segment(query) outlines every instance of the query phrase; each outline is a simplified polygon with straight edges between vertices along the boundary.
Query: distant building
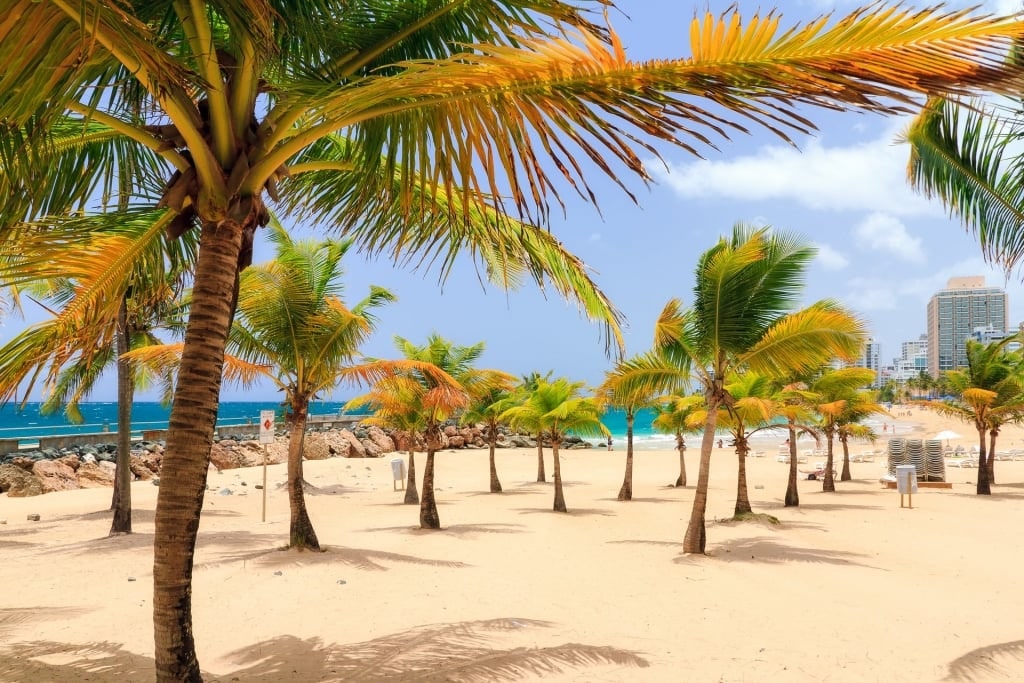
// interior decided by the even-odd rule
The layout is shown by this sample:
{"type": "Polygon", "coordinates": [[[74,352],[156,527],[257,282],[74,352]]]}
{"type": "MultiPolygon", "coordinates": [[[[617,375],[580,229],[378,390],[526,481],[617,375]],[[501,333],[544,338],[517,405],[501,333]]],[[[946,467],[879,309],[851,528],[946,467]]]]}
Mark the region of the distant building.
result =
{"type": "Polygon", "coordinates": [[[861,356],[852,364],[856,367],[861,367],[870,369],[875,372],[875,378],[871,385],[874,388],[880,388],[883,382],[883,378],[881,360],[881,344],[877,342],[874,338],[869,338],[865,344],[861,356]]]}
{"type": "Polygon", "coordinates": [[[947,287],[934,295],[927,305],[928,371],[933,377],[938,377],[942,372],[966,366],[965,341],[979,328],[1001,334],[1008,330],[1008,303],[1005,291],[997,287],[986,287],[983,276],[950,278],[947,287]]]}
{"type": "Polygon", "coordinates": [[[898,382],[903,383],[910,379],[918,377],[922,371],[928,372],[928,335],[922,334],[917,340],[901,342],[901,355],[893,359],[892,378],[898,382]]]}

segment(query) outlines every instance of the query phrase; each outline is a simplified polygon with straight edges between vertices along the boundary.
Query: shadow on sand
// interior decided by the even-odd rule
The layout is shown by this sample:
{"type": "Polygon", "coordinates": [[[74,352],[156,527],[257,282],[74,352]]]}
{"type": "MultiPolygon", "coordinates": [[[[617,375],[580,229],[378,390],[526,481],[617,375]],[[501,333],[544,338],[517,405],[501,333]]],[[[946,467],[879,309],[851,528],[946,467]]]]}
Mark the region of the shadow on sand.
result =
{"type": "Polygon", "coordinates": [[[865,555],[848,551],[793,547],[772,540],[756,539],[734,539],[734,540],[716,544],[709,554],[717,559],[729,562],[756,562],[774,564],[797,562],[860,566],[873,569],[881,569],[860,561],[865,555]]]}
{"type": "MultiPolygon", "coordinates": [[[[222,674],[204,673],[206,681],[239,680],[249,682],[281,683],[355,681],[507,681],[529,676],[540,678],[600,665],[644,668],[650,664],[636,652],[611,647],[569,643],[544,647],[495,648],[495,641],[501,634],[552,626],[546,622],[515,618],[496,619],[423,626],[364,642],[344,645],[326,644],[316,637],[305,640],[286,635],[232,652],[226,658],[239,668],[222,674]]],[[[117,643],[99,642],[80,645],[43,641],[0,646],[0,677],[4,680],[87,680],[93,683],[119,683],[130,680],[152,680],[154,665],[152,659],[123,650],[117,643]]]]}
{"type": "Polygon", "coordinates": [[[953,660],[948,666],[948,674],[944,680],[950,681],[1009,680],[1019,680],[1022,662],[1024,664],[1024,640],[1016,640],[977,648],[953,660]]]}

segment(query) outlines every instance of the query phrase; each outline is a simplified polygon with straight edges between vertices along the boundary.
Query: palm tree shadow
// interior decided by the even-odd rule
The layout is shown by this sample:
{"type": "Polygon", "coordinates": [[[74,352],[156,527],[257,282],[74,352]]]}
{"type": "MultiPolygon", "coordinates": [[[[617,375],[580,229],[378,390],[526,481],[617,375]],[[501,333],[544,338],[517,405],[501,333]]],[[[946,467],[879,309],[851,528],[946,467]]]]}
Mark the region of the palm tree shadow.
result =
{"type": "MultiPolygon", "coordinates": [[[[569,512],[557,514],[566,514],[569,516],[614,516],[614,512],[603,508],[575,508],[571,506],[567,506],[569,512]]],[[[522,514],[548,514],[554,512],[551,508],[518,508],[514,510],[522,514]]]]}
{"type": "MultiPolygon", "coordinates": [[[[327,683],[346,681],[464,681],[469,683],[516,680],[526,676],[542,677],[600,665],[645,668],[650,663],[636,652],[612,647],[569,643],[544,647],[495,648],[495,641],[503,635],[525,629],[551,627],[548,622],[516,618],[498,619],[429,625],[359,643],[326,646],[319,638],[301,639],[288,635],[259,643],[230,653],[224,658],[240,666],[236,670],[218,675],[204,672],[206,680],[241,680],[249,682],[281,683],[315,681],[327,683]]],[[[0,673],[11,676],[10,680],[87,680],[97,683],[110,683],[150,678],[155,667],[151,658],[124,651],[119,644],[100,642],[78,646],[48,641],[35,641],[0,647],[0,673]]]]}
{"type": "Polygon", "coordinates": [[[843,565],[853,565],[882,570],[880,568],[865,563],[859,560],[868,556],[862,554],[848,551],[814,549],[810,548],[799,548],[785,545],[772,540],[736,539],[719,544],[711,555],[716,558],[728,562],[757,562],[775,564],[801,562],[843,565]]]}
{"type": "Polygon", "coordinates": [[[948,673],[944,680],[951,681],[970,681],[1000,679],[1011,680],[1019,677],[1020,663],[1024,661],[1024,640],[1017,640],[977,648],[953,660],[948,666],[948,673]],[[1000,664],[999,659],[1009,660],[1014,666],[1007,667],[1000,664]]]}
{"type": "Polygon", "coordinates": [[[678,547],[681,545],[681,541],[678,542],[668,541],[637,539],[625,539],[623,540],[612,540],[605,542],[608,544],[627,544],[650,545],[669,547],[678,547]]]}
{"type": "Polygon", "coordinates": [[[617,497],[598,498],[599,501],[603,501],[617,503],[668,503],[679,503],[679,500],[674,498],[648,497],[633,497],[629,500],[623,501],[619,501],[617,497]]]}
{"type": "Polygon", "coordinates": [[[374,571],[386,571],[390,568],[382,562],[414,564],[433,567],[460,568],[471,566],[460,561],[437,560],[378,550],[335,546],[325,546],[322,552],[300,552],[291,550],[286,547],[266,548],[219,558],[215,563],[203,563],[204,567],[241,561],[269,567],[290,566],[299,567],[308,565],[341,563],[361,570],[374,571]]]}

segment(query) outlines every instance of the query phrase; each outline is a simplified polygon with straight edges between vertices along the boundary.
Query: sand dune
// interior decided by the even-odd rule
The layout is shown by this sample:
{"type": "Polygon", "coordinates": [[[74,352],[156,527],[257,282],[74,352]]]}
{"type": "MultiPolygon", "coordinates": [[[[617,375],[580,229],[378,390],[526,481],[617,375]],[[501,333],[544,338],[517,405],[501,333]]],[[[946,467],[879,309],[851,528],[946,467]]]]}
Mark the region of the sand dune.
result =
{"type": "MultiPolygon", "coordinates": [[[[679,551],[696,481],[697,449],[687,451],[691,487],[672,489],[679,461],[674,451],[637,452],[633,502],[616,502],[626,454],[623,449],[563,452],[568,514],[551,513],[552,485],[535,483],[536,455],[531,451],[499,451],[498,468],[506,493],[488,494],[487,451],[444,452],[438,455],[437,485],[443,531],[420,531],[416,507],[401,505],[402,493],[394,491],[388,459],[307,462],[307,479],[320,490],[306,499],[325,553],[299,554],[278,550],[286,538],[288,512],[281,465],[270,468],[268,522],[260,523],[259,468],[211,474],[200,536],[194,583],[194,623],[199,657],[210,681],[542,680],[549,681],[971,681],[1024,679],[1024,639],[1017,582],[1024,554],[1012,535],[1024,523],[1024,462],[999,461],[994,496],[979,499],[972,491],[976,469],[948,469],[953,490],[919,492],[912,510],[899,508],[899,495],[878,485],[883,463],[853,463],[854,482],[839,483],[837,494],[822,494],[820,481],[800,481],[801,507],[783,508],[786,468],[772,457],[747,458],[750,493],[755,510],[776,516],[781,524],[721,522],[732,514],[737,458],[725,448],[714,453],[708,518],[708,557],[685,556],[679,551]]],[[[0,572],[6,593],[0,611],[0,681],[152,681],[151,548],[156,487],[135,483],[135,535],[107,539],[109,490],[81,490],[26,499],[0,498],[0,572]]],[[[969,436],[970,430],[918,411],[896,420],[899,435],[928,436],[947,427],[969,436]]],[[[1024,447],[1024,432],[1014,427],[1003,434],[1000,448],[1024,447]]]]}

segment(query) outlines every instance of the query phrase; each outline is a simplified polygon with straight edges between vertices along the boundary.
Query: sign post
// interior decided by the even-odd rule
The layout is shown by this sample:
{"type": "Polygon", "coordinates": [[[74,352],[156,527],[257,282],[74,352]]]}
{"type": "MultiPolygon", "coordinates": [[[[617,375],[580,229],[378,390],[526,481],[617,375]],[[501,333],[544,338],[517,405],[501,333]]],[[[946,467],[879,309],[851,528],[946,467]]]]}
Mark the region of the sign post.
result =
{"type": "Polygon", "coordinates": [[[263,467],[262,510],[261,522],[266,522],[267,488],[267,445],[274,443],[274,424],[275,416],[273,410],[262,410],[260,413],[260,423],[259,440],[263,447],[263,467]]]}

